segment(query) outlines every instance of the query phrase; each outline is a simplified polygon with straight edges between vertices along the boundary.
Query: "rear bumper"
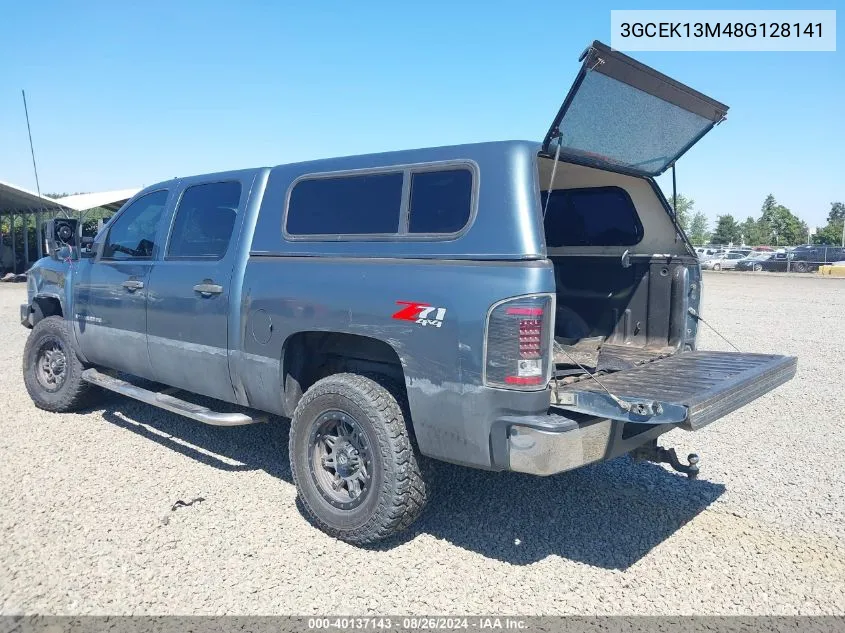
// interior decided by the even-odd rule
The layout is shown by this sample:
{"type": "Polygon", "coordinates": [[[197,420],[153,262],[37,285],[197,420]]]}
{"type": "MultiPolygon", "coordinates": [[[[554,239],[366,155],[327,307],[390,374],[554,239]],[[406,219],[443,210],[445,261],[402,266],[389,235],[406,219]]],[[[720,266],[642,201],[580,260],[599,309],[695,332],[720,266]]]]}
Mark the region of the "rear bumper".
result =
{"type": "Polygon", "coordinates": [[[542,476],[547,476],[575,469],[589,464],[606,460],[625,454],[675,428],[674,424],[647,425],[581,416],[567,417],[556,412],[543,416],[514,417],[501,420],[507,427],[507,447],[509,470],[542,476]]]}

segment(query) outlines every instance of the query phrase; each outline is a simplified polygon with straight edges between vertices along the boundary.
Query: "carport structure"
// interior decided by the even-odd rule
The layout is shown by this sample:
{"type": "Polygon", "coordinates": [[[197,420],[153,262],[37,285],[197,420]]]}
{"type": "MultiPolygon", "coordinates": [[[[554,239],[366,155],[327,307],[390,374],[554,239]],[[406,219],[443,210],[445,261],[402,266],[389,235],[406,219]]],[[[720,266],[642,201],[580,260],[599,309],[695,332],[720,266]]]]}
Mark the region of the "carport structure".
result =
{"type": "MultiPolygon", "coordinates": [[[[55,200],[37,194],[11,184],[0,181],[0,220],[8,220],[8,232],[4,230],[0,244],[0,265],[5,271],[19,272],[18,250],[16,237],[18,230],[22,232],[22,262],[25,270],[29,268],[30,256],[28,233],[30,216],[36,218],[35,226],[40,227],[43,221],[62,214],[69,214],[72,210],[62,205],[55,200]],[[7,249],[11,249],[11,260],[8,259],[7,249]],[[10,241],[8,247],[6,241],[7,233],[10,241]]],[[[36,239],[37,247],[37,258],[43,257],[43,241],[40,237],[36,239]]]]}
{"type": "Polygon", "coordinates": [[[0,181],[0,220],[4,224],[8,221],[8,231],[4,230],[0,239],[0,268],[5,272],[22,272],[28,269],[30,262],[40,258],[44,255],[44,241],[40,231],[44,221],[60,216],[76,218],[83,222],[87,213],[94,209],[101,209],[115,211],[140,190],[138,188],[104,192],[80,194],[55,199],[40,195],[14,185],[0,181]],[[31,248],[31,233],[35,234],[35,249],[31,248]],[[30,221],[34,216],[35,222],[33,227],[30,221]]]}

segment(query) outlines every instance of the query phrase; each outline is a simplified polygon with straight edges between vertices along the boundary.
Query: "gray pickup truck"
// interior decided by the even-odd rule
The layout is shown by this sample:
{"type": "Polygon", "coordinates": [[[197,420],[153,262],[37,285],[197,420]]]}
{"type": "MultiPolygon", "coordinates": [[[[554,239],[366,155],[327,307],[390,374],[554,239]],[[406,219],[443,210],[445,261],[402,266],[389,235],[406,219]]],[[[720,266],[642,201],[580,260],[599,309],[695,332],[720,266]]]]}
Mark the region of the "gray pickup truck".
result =
{"type": "Polygon", "coordinates": [[[696,350],[702,280],[698,259],[654,179],[726,116],[727,107],[596,42],[585,51],[582,68],[542,143],[518,141],[484,143],[338,158],[176,179],[147,187],[122,207],[85,250],[77,247],[78,230],[60,218],[47,227],[51,255],[32,267],[20,321],[31,329],[22,362],[26,388],[37,406],[54,412],[88,408],[105,388],[207,424],[229,426],[262,421],[267,413],[290,418],[289,461],[300,499],[314,523],[332,536],[357,544],[373,542],[402,530],[418,516],[428,497],[422,459],[433,458],[482,469],[551,475],[625,454],[666,463],[695,477],[697,456],[683,463],[672,450],[657,446],[657,437],[675,428],[698,430],[791,379],[797,369],[795,357],[696,350]]]}

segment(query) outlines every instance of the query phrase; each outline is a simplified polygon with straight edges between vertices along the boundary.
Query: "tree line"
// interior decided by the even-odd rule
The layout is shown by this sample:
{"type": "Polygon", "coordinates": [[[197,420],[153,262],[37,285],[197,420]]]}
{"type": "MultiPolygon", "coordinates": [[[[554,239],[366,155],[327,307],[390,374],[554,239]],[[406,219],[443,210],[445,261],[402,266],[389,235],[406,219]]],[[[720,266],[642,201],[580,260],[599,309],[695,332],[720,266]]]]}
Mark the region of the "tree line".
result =
{"type": "MultiPolygon", "coordinates": [[[[763,203],[758,217],[748,216],[746,220],[740,221],[730,214],[719,215],[711,232],[707,217],[702,212],[694,210],[694,200],[678,193],[676,203],[677,221],[695,245],[741,243],[752,246],[763,245],[788,246],[808,243],[809,226],[785,206],[778,203],[773,195],[769,194],[763,203]]],[[[841,245],[843,236],[843,226],[845,222],[845,203],[832,201],[826,225],[809,238],[813,244],[841,245]]]]}

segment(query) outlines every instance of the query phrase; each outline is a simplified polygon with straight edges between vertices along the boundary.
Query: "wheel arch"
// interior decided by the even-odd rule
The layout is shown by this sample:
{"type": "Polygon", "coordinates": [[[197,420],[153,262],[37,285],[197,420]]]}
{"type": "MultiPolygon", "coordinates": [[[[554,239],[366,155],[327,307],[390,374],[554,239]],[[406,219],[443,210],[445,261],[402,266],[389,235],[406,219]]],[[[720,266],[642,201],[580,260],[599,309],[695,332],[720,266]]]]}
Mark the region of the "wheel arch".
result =
{"type": "Polygon", "coordinates": [[[34,296],[30,303],[30,321],[33,326],[45,318],[52,316],[56,316],[65,317],[64,301],[60,296],[50,293],[39,293],[34,296]]]}
{"type": "Polygon", "coordinates": [[[401,395],[406,396],[405,372],[401,359],[396,349],[388,342],[371,336],[333,331],[302,331],[291,334],[282,345],[281,374],[282,404],[285,415],[291,415],[305,392],[309,387],[322,378],[332,374],[346,372],[380,374],[393,381],[403,390],[401,395]]]}

